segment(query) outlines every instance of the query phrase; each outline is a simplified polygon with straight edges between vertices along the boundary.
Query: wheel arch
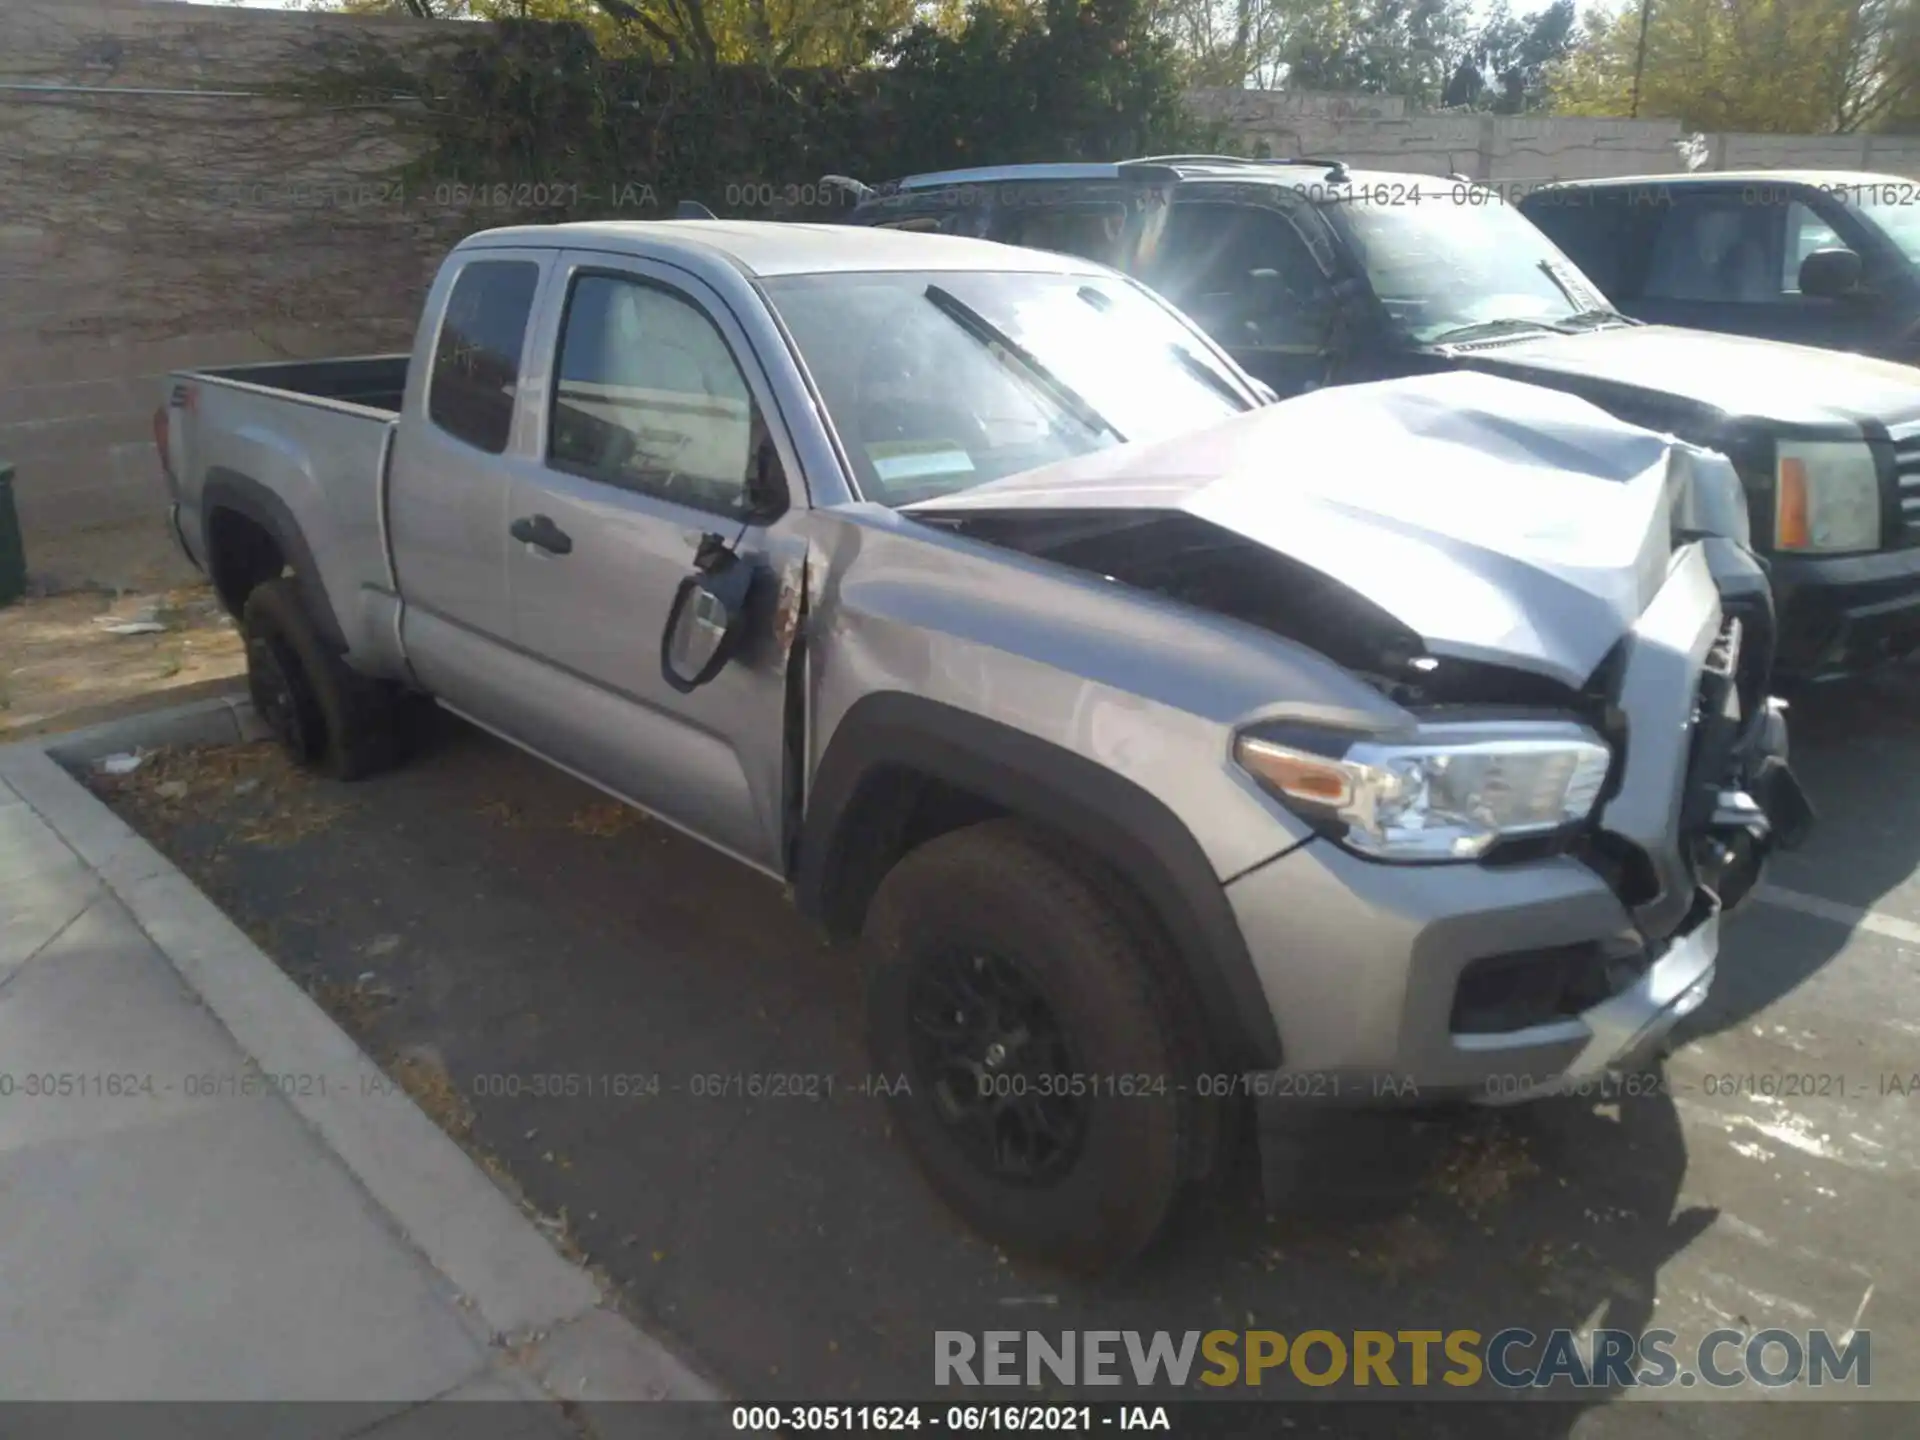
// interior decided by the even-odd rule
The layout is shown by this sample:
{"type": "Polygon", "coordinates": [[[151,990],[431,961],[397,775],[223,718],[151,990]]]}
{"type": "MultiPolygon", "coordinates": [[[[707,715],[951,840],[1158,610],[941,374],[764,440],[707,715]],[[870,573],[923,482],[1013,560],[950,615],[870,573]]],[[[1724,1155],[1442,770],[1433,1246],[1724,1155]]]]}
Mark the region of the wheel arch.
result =
{"type": "Polygon", "coordinates": [[[838,936],[857,935],[874,892],[892,863],[931,833],[916,833],[916,816],[932,786],[943,803],[934,833],[995,814],[1023,818],[1079,846],[1135,888],[1162,927],[1221,1062],[1240,1069],[1272,1068],[1280,1063],[1280,1042],[1268,1003],[1221,883],[1196,840],[1171,809],[1143,788],[1087,758],[1023,731],[926,698],[887,691],[858,700],[838,725],[811,783],[794,882],[797,905],[838,936]]]}
{"type": "Polygon", "coordinates": [[[238,619],[251,588],[289,568],[320,638],[338,654],[348,650],[346,639],[310,548],[294,514],[283,498],[254,478],[226,467],[210,468],[201,492],[202,538],[208,573],[225,608],[238,619]],[[266,537],[282,563],[266,571],[273,557],[252,548],[256,542],[235,537],[248,534],[266,537]],[[249,529],[231,528],[235,519],[249,529]]]}

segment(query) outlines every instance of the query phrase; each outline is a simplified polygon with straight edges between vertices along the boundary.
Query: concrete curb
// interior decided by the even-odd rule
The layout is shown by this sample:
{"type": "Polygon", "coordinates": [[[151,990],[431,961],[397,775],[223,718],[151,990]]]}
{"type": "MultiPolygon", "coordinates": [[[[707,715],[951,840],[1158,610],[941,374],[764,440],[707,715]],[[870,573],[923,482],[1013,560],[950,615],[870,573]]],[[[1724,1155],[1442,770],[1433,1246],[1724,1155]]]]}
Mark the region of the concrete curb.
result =
{"type": "Polygon", "coordinates": [[[593,1276],[561,1255],[480,1168],[350,1038],[186,877],[62,767],[89,765],[110,754],[173,745],[235,743],[263,733],[245,698],[223,697],[0,748],[0,775],[90,867],[265,1074],[324,1074],[324,1092],[291,1086],[285,1098],[392,1219],[396,1227],[460,1293],[498,1343],[511,1346],[511,1364],[561,1399],[588,1404],[628,1400],[715,1400],[723,1394],[660,1344],[605,1306],[593,1276]]]}

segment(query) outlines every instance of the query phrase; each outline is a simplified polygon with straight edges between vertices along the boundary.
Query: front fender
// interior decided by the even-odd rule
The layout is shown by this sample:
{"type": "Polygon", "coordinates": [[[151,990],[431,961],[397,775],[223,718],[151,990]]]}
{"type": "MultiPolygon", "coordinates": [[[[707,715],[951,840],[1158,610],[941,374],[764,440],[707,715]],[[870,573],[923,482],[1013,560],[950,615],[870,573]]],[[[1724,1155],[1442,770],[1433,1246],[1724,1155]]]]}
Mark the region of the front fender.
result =
{"type": "Polygon", "coordinates": [[[1270,1008],[1220,881],[1197,840],[1167,806],[1137,784],[1085,758],[1031,734],[940,702],[901,692],[881,692],[862,697],[843,716],[816,770],[802,832],[794,891],[800,908],[840,934],[858,932],[867,901],[898,853],[889,843],[875,845],[873,787],[903,773],[927,777],[973,795],[1002,812],[1026,817],[1068,838],[1109,865],[1151,905],[1170,937],[1223,1064],[1241,1068],[1272,1067],[1280,1062],[1280,1043],[1270,1008]]]}

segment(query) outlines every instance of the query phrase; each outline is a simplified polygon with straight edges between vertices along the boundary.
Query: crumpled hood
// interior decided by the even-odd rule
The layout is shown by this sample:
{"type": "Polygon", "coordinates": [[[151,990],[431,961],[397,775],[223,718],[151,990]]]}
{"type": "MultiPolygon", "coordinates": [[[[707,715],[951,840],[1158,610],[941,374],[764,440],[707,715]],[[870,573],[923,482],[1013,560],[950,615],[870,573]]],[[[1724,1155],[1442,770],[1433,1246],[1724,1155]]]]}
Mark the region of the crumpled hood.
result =
{"type": "Polygon", "coordinates": [[[1575,396],[1481,374],[1456,372],[1313,392],[1163,442],[1115,447],[904,508],[912,516],[1008,520],[1113,512],[1123,519],[1148,511],[1181,511],[1319,571],[1370,601],[1418,636],[1432,654],[1516,666],[1578,687],[1640,615],[1667,573],[1672,541],[1671,457],[1679,442],[1620,422],[1575,396]]]}
{"type": "Polygon", "coordinates": [[[1549,336],[1463,352],[1465,364],[1525,380],[1529,369],[1680,397],[1733,416],[1801,424],[1857,423],[1862,420],[1898,421],[1920,414],[1920,368],[1864,356],[1761,339],[1655,325],[1617,327],[1565,336],[1549,336]]]}

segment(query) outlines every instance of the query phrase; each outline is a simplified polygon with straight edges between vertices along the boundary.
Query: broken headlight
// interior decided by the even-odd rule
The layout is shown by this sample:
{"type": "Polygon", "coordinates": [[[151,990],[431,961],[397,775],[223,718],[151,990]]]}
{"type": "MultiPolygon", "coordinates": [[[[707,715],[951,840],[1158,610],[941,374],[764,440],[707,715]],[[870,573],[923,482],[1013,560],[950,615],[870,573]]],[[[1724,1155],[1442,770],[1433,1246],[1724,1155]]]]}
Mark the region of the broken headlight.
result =
{"type": "Polygon", "coordinates": [[[1291,809],[1354,852],[1383,861],[1461,861],[1479,858],[1499,840],[1550,833],[1586,820],[1597,804],[1610,771],[1612,751],[1598,735],[1577,723],[1548,721],[1450,725],[1420,729],[1410,739],[1389,741],[1297,727],[1259,728],[1238,736],[1234,753],[1239,764],[1291,809]]]}

